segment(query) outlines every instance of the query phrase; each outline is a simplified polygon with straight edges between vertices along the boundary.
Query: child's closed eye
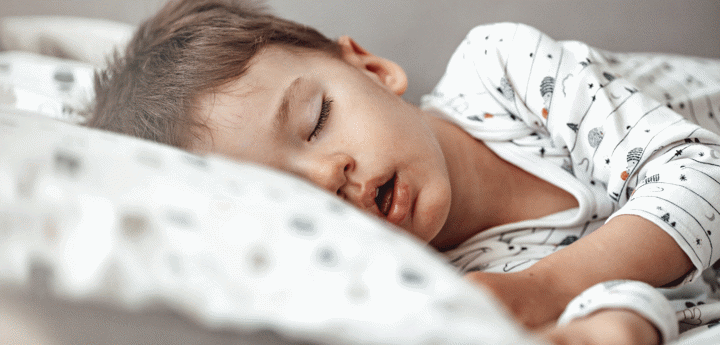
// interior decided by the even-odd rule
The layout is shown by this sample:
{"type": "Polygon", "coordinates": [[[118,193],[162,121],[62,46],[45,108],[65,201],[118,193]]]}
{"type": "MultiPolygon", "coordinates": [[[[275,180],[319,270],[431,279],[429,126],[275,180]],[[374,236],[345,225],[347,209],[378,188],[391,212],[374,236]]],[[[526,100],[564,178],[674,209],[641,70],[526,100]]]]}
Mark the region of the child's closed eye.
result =
{"type": "Polygon", "coordinates": [[[332,99],[328,98],[324,98],[322,102],[321,108],[317,123],[315,127],[307,140],[310,141],[316,137],[323,129],[328,119],[331,107],[332,99]]]}

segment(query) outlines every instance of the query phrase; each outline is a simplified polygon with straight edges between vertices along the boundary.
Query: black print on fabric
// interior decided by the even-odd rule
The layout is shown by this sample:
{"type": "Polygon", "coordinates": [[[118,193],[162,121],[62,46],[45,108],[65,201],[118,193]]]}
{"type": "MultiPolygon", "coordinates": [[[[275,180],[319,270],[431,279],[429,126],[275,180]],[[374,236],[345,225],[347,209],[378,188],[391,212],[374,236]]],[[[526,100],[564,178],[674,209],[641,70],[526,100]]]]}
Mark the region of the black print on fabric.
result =
{"type": "Polygon", "coordinates": [[[563,162],[561,168],[565,170],[572,175],[575,176],[574,168],[572,163],[570,159],[563,159],[563,162]]]}
{"type": "Polygon", "coordinates": [[[555,85],[555,80],[552,76],[547,76],[543,78],[540,87],[540,92],[542,99],[543,97],[544,106],[542,110],[542,114],[543,118],[547,119],[549,114],[549,109],[553,94],[555,85]]]}
{"type": "Polygon", "coordinates": [[[206,159],[205,158],[190,154],[183,154],[184,160],[184,161],[190,165],[202,170],[207,170],[209,165],[206,159]]]}
{"type": "Polygon", "coordinates": [[[465,95],[463,93],[459,93],[446,102],[446,106],[454,110],[456,113],[461,114],[465,112],[469,107],[469,103],[466,99],[465,95]]]}
{"type": "Polygon", "coordinates": [[[631,187],[626,187],[626,191],[625,193],[626,199],[630,199],[635,190],[635,188],[631,187]]]}
{"type": "Polygon", "coordinates": [[[569,245],[573,243],[578,240],[578,237],[573,235],[570,235],[565,238],[559,243],[560,246],[564,246],[569,245]]]}
{"type": "Polygon", "coordinates": [[[427,278],[421,273],[417,269],[406,267],[402,269],[401,268],[400,273],[401,281],[404,285],[416,288],[424,287],[427,283],[427,278]]]}
{"type": "Polygon", "coordinates": [[[488,263],[484,263],[482,264],[476,265],[463,270],[462,269],[463,273],[478,272],[486,270],[489,266],[489,264],[488,263]]]}
{"type": "Polygon", "coordinates": [[[621,178],[624,182],[634,171],[642,157],[643,153],[643,148],[637,147],[628,152],[626,159],[627,163],[627,169],[621,173],[621,178]]]}
{"type": "Polygon", "coordinates": [[[500,81],[500,87],[497,88],[497,91],[505,98],[509,101],[514,101],[515,95],[513,88],[509,81],[504,77],[502,77],[500,81]]]}
{"type": "Polygon", "coordinates": [[[665,213],[661,218],[665,223],[667,223],[673,227],[675,227],[676,222],[670,222],[670,215],[669,213],[665,213]]]}
{"type": "Polygon", "coordinates": [[[260,273],[265,271],[270,268],[271,261],[270,256],[267,250],[263,247],[256,247],[249,252],[248,259],[250,266],[256,273],[260,273]]]}
{"type": "Polygon", "coordinates": [[[679,321],[684,324],[695,325],[699,325],[703,323],[702,316],[702,310],[692,302],[686,302],[686,307],[689,308],[682,311],[683,315],[683,319],[679,321]]]}
{"type": "Polygon", "coordinates": [[[138,213],[127,213],[120,216],[120,227],[124,236],[128,239],[132,241],[136,241],[141,238],[148,233],[150,226],[150,220],[145,215],[138,213]]]}
{"type": "Polygon", "coordinates": [[[317,250],[316,257],[317,261],[323,266],[328,267],[333,267],[337,266],[339,260],[338,255],[335,250],[331,247],[322,247],[317,250]]]}
{"type": "Polygon", "coordinates": [[[78,112],[77,110],[70,105],[63,103],[62,106],[61,113],[66,116],[69,116],[73,114],[78,112]]]}
{"type": "Polygon", "coordinates": [[[65,151],[56,151],[54,157],[54,163],[55,171],[59,174],[65,175],[71,177],[77,177],[82,167],[82,162],[81,158],[77,155],[73,153],[65,151]]]}
{"type": "Polygon", "coordinates": [[[604,133],[600,127],[598,127],[591,129],[591,130],[588,134],[588,142],[590,146],[596,149],[598,148],[604,137],[604,133]]]}
{"type": "Polygon", "coordinates": [[[311,236],[317,234],[317,231],[314,222],[306,217],[300,216],[295,216],[290,221],[290,227],[298,234],[305,236],[311,236]]]}
{"type": "Polygon", "coordinates": [[[651,176],[646,178],[643,180],[643,184],[653,183],[654,182],[658,182],[660,179],[660,174],[655,174],[651,176]]]}
{"type": "Polygon", "coordinates": [[[329,200],[327,209],[331,212],[337,215],[344,215],[347,211],[348,207],[345,205],[341,203],[334,200],[329,200]]]}
{"type": "Polygon", "coordinates": [[[507,273],[512,271],[521,266],[533,261],[532,259],[529,259],[518,262],[514,262],[506,263],[503,268],[503,272],[507,273]]]}
{"type": "Polygon", "coordinates": [[[451,264],[457,266],[463,273],[467,268],[468,266],[472,264],[478,259],[486,253],[492,252],[492,248],[488,247],[481,247],[479,248],[474,248],[458,256],[450,261],[451,264]]]}
{"type": "Polygon", "coordinates": [[[53,79],[55,82],[58,90],[62,92],[67,92],[71,91],[75,83],[75,78],[73,72],[63,69],[59,69],[54,72],[53,79]]]}

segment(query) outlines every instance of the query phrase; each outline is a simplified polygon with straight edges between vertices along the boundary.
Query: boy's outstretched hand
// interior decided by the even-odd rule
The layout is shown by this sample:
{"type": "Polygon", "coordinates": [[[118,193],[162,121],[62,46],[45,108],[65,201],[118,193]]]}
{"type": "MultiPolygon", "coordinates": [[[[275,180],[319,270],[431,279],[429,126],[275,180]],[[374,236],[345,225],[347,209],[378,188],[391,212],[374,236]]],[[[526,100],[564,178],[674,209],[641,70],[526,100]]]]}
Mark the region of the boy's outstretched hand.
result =
{"type": "Polygon", "coordinates": [[[582,318],[571,321],[567,324],[547,329],[541,332],[541,337],[553,344],[563,345],[582,344],[613,344],[644,345],[655,345],[660,344],[660,336],[657,330],[649,321],[632,311],[621,309],[608,309],[599,311],[582,318]]]}
{"type": "MultiPolygon", "coordinates": [[[[637,216],[623,215],[613,219],[597,230],[587,236],[541,260],[526,270],[510,273],[470,272],[465,277],[488,288],[519,322],[531,330],[552,327],[570,301],[588,288],[600,282],[623,279],[641,281],[656,287],[671,283],[689,272],[694,267],[689,258],[668,234],[651,222],[637,216]]],[[[613,309],[602,311],[551,331],[547,334],[560,343],[575,333],[582,333],[589,337],[612,335],[590,330],[596,326],[598,330],[612,327],[620,331],[620,336],[634,337],[645,333],[643,329],[655,330],[652,324],[638,315],[626,310],[613,309]]],[[[648,343],[658,343],[657,338],[648,337],[648,343]]]]}
{"type": "Polygon", "coordinates": [[[653,324],[633,311],[622,309],[604,309],[579,319],[574,320],[564,325],[556,326],[556,321],[568,303],[574,296],[556,291],[552,291],[552,282],[542,281],[548,277],[527,270],[510,274],[475,272],[469,273],[467,277],[491,289],[496,296],[509,308],[511,313],[524,325],[531,330],[537,331],[543,339],[553,344],[565,345],[576,344],[644,344],[653,345],[660,344],[660,336],[653,324]]]}

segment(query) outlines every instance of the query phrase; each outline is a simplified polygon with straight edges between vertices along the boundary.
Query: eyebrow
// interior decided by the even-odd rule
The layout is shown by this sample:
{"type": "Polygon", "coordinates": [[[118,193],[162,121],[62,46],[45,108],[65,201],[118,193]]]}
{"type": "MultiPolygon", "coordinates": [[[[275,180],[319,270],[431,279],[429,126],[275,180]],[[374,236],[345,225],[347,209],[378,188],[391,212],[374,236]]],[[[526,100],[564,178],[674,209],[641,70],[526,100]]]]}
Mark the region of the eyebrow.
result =
{"type": "Polygon", "coordinates": [[[287,125],[289,118],[290,99],[293,94],[297,90],[300,85],[302,80],[301,77],[296,78],[285,90],[279,106],[274,117],[274,128],[276,133],[278,132],[287,125]]]}

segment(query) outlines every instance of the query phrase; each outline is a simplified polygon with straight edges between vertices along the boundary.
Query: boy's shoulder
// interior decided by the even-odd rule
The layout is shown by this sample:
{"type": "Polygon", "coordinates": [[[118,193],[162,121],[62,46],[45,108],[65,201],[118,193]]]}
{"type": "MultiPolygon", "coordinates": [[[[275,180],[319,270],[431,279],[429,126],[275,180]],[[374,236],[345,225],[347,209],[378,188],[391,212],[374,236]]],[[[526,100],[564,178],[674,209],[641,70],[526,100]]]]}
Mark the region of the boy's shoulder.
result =
{"type": "Polygon", "coordinates": [[[511,52],[522,52],[529,51],[530,57],[533,57],[532,52],[544,41],[553,41],[551,38],[536,28],[523,23],[507,22],[499,22],[479,25],[471,29],[467,34],[462,42],[455,51],[461,55],[472,60],[484,60],[486,64],[493,64],[502,63],[508,56],[511,52]]]}

